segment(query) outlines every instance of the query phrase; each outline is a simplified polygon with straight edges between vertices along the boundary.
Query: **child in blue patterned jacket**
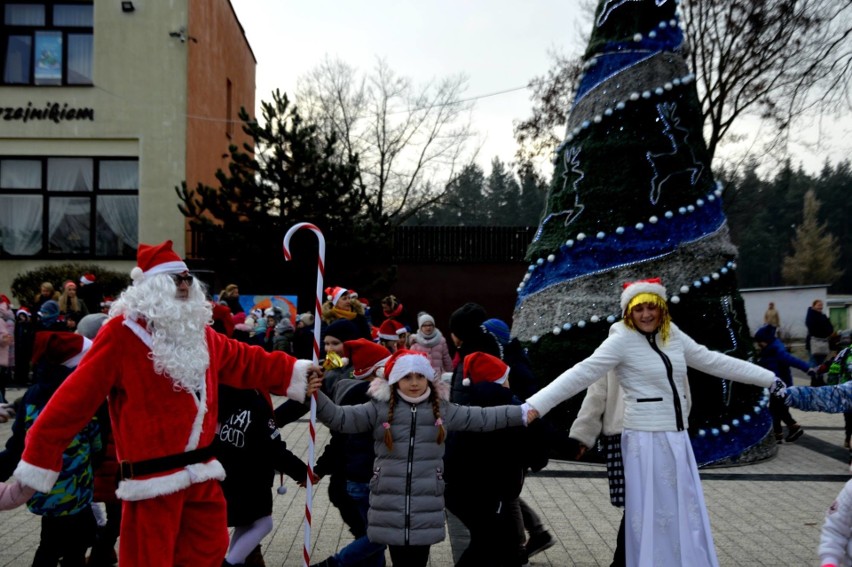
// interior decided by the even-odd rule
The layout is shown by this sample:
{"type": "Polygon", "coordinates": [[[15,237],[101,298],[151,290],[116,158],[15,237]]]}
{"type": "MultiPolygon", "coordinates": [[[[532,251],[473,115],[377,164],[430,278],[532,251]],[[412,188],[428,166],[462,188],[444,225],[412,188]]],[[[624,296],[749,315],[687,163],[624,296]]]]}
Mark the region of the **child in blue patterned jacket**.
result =
{"type": "MultiPolygon", "coordinates": [[[[57,482],[49,493],[36,492],[26,503],[30,511],[41,516],[41,528],[40,541],[33,560],[33,566],[58,565],[61,558],[63,565],[85,565],[87,548],[94,544],[97,526],[91,506],[94,491],[93,456],[103,449],[97,417],[76,435],[63,454],[63,465],[57,482]]],[[[0,479],[6,480],[11,475],[22,455],[26,433],[33,424],[54,393],[77,365],[91,344],[90,340],[74,333],[45,331],[37,334],[33,353],[34,373],[34,385],[27,390],[12,429],[12,435],[0,457],[0,479]]]]}

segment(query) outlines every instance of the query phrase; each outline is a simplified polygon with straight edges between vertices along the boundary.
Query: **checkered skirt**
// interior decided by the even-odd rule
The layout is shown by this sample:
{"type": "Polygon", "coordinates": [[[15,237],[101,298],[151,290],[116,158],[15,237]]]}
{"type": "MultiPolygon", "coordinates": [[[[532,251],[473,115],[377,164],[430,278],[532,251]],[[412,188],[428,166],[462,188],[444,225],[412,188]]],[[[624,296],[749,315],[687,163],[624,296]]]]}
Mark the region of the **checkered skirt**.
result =
{"type": "Polygon", "coordinates": [[[601,442],[605,452],[607,472],[611,504],[614,506],[623,508],[625,503],[625,483],[623,463],[621,449],[621,433],[614,435],[607,435],[601,436],[601,442]]]}

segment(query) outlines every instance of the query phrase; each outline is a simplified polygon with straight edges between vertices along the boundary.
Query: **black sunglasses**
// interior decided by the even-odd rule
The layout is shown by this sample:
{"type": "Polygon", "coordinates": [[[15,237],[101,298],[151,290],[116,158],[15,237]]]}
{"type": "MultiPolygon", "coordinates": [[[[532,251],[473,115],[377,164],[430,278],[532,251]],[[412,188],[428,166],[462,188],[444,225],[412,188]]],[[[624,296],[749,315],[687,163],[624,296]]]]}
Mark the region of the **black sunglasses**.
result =
{"type": "Polygon", "coordinates": [[[172,278],[176,286],[180,286],[181,283],[185,283],[189,286],[193,285],[194,277],[190,274],[185,276],[180,274],[172,274],[172,278]]]}

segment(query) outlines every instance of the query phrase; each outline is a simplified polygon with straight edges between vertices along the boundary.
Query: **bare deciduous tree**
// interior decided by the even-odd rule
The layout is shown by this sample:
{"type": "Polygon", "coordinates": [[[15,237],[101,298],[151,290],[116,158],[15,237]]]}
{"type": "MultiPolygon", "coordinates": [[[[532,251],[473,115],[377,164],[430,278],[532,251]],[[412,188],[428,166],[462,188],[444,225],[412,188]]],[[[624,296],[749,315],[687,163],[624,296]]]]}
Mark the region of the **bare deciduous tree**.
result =
{"type": "Polygon", "coordinates": [[[459,171],[475,157],[474,134],[471,124],[472,102],[462,100],[467,78],[460,76],[443,78],[417,88],[409,78],[398,75],[380,59],[370,74],[364,74],[341,60],[327,60],[301,78],[297,88],[296,98],[303,112],[340,141],[350,162],[356,157],[359,170],[357,185],[373,219],[383,218],[399,225],[412,215],[440,199],[459,171]]]}
{"type": "MultiPolygon", "coordinates": [[[[852,3],[848,0],[681,0],[682,24],[688,42],[685,54],[697,77],[697,85],[704,115],[707,145],[712,157],[722,140],[732,135],[731,127],[744,116],[753,116],[764,123],[765,138],[774,145],[785,140],[796,120],[822,113],[831,113],[849,105],[849,88],[852,75],[852,3]]],[[[516,138],[522,146],[519,157],[553,148],[564,132],[554,130],[564,128],[571,105],[572,91],[582,72],[582,58],[555,55],[553,66],[545,77],[538,77],[529,82],[533,92],[533,116],[515,125],[516,138]]]]}

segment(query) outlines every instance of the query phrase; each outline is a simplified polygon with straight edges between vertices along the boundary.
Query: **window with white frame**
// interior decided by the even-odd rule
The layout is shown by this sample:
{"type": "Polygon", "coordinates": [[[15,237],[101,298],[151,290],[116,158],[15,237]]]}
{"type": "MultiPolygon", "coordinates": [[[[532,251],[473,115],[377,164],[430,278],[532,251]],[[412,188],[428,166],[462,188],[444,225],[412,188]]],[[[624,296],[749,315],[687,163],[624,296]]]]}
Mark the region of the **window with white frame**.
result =
{"type": "Polygon", "coordinates": [[[1,2],[3,19],[0,49],[3,65],[3,85],[93,85],[93,2],[14,2],[1,2]]]}
{"type": "Polygon", "coordinates": [[[133,258],[138,244],[138,191],[139,183],[138,162],[137,158],[91,157],[0,157],[0,257],[101,258],[133,258]]]}

